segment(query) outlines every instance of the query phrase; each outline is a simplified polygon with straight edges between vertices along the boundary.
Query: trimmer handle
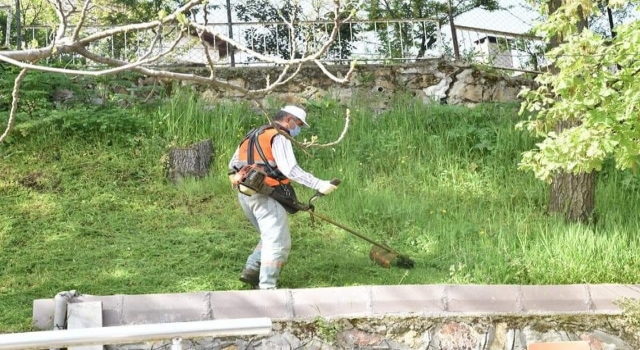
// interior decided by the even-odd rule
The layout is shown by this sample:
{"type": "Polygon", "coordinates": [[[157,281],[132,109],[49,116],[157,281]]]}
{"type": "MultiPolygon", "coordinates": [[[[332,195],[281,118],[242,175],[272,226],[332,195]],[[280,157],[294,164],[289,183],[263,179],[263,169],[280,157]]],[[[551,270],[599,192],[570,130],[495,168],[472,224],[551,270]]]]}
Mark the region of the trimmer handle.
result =
{"type": "MultiPolygon", "coordinates": [[[[318,191],[309,199],[309,203],[308,207],[312,207],[311,203],[316,199],[319,197],[325,196],[323,194],[318,191]]],[[[330,182],[332,185],[337,186],[341,183],[341,180],[337,178],[333,178],[330,182]]]]}
{"type": "MultiPolygon", "coordinates": [[[[338,186],[341,182],[341,180],[337,178],[334,178],[330,180],[330,184],[335,185],[333,186],[338,186]]],[[[319,197],[324,195],[318,191],[317,191],[314,197],[319,197]]]]}

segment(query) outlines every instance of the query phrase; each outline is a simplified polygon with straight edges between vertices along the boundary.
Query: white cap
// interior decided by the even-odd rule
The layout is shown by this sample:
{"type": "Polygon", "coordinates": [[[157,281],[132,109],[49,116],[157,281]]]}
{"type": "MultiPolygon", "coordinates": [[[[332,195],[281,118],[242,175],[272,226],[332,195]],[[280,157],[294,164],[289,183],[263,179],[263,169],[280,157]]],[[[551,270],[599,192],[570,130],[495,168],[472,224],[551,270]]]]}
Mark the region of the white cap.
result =
{"type": "Polygon", "coordinates": [[[292,115],[302,121],[305,126],[309,128],[309,126],[306,121],[306,112],[302,109],[296,106],[288,105],[281,109],[281,111],[283,111],[287,113],[292,115]]]}

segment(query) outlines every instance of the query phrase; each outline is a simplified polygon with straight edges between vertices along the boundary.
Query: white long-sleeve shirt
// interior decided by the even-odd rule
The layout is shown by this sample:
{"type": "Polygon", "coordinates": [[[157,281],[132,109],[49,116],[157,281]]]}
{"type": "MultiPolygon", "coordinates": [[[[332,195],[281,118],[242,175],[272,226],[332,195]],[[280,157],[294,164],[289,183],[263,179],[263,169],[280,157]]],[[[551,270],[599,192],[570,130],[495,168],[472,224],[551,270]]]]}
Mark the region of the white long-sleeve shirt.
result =
{"type": "MultiPolygon", "coordinates": [[[[279,134],[273,138],[272,147],[272,153],[278,169],[284,176],[300,184],[313,189],[319,190],[323,181],[317,178],[310,173],[303,170],[297,163],[291,141],[279,134]]],[[[228,165],[230,171],[239,165],[238,156],[238,149],[237,147],[228,165]]]]}

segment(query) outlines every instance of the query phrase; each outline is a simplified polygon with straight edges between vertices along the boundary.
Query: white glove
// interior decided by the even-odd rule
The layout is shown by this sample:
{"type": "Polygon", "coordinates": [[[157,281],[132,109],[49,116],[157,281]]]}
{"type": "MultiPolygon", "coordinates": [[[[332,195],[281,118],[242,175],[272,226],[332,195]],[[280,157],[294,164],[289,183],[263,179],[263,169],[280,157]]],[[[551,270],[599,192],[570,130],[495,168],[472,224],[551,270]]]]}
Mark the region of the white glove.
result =
{"type": "Polygon", "coordinates": [[[238,185],[236,181],[235,174],[231,174],[230,176],[229,174],[229,179],[231,186],[232,189],[235,189],[237,186],[238,185]]]}
{"type": "Polygon", "coordinates": [[[321,181],[318,190],[318,192],[324,195],[327,195],[333,191],[337,188],[337,186],[332,184],[328,181],[321,181]]]}

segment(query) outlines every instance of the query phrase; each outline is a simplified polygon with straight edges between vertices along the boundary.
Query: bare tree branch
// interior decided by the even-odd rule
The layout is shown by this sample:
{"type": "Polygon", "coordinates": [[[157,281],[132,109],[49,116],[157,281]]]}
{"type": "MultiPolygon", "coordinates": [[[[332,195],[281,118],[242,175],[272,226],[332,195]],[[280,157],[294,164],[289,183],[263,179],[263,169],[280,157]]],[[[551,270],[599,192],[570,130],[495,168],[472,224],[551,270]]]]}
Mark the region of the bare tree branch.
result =
{"type": "Polygon", "coordinates": [[[355,64],[356,66],[355,60],[351,63],[349,71],[346,73],[345,77],[341,79],[337,77],[327,70],[325,66],[318,60],[314,60],[314,62],[321,70],[325,75],[334,81],[341,84],[346,83],[349,81],[355,69],[355,64]]]}
{"type": "Polygon", "coordinates": [[[291,17],[290,22],[285,18],[281,11],[278,11],[278,15],[283,22],[289,27],[289,31],[290,37],[289,41],[291,46],[290,49],[291,53],[290,58],[294,59],[297,49],[297,44],[295,39],[296,37],[296,32],[295,28],[293,24],[295,21],[297,11],[295,9],[299,3],[299,1],[294,1],[294,9],[291,13],[291,17]]]}
{"type": "MultiPolygon", "coordinates": [[[[6,130],[0,138],[0,142],[7,136],[13,127],[18,107],[20,85],[28,70],[33,70],[57,73],[93,76],[101,76],[126,71],[133,71],[151,77],[191,82],[239,92],[247,98],[255,101],[265,114],[270,123],[274,122],[263,107],[261,99],[278,87],[288,83],[300,73],[302,66],[306,63],[315,63],[327,77],[338,83],[344,83],[348,81],[356,67],[353,63],[344,78],[339,78],[327,70],[319,60],[329,49],[338,36],[342,23],[348,21],[355,15],[355,10],[341,20],[341,0],[333,0],[333,26],[331,33],[327,33],[324,41],[312,49],[307,43],[303,49],[303,56],[296,58],[299,43],[294,39],[297,28],[295,10],[289,20],[283,18],[292,36],[290,49],[292,50],[290,59],[284,59],[259,53],[217,31],[206,24],[185,23],[183,14],[206,2],[206,0],[190,0],[168,15],[153,21],[119,26],[100,31],[83,37],[81,31],[93,8],[91,0],[84,0],[77,24],[70,36],[65,37],[71,15],[76,11],[72,4],[63,4],[64,0],[49,0],[53,3],[60,23],[54,40],[49,46],[38,49],[11,51],[0,51],[0,61],[22,68],[15,82],[12,105],[6,130]],[[222,40],[228,45],[235,47],[235,51],[243,52],[266,63],[283,65],[282,70],[273,82],[267,75],[265,87],[256,89],[250,89],[217,79],[215,75],[215,62],[209,51],[208,37],[210,34],[216,40],[222,40]],[[191,33],[194,28],[204,49],[209,69],[211,73],[208,77],[192,74],[175,72],[146,66],[173,52],[184,38],[186,33],[191,33]],[[92,52],[88,49],[89,45],[98,41],[128,32],[155,30],[156,34],[143,55],[132,62],[109,57],[92,52]],[[37,60],[67,53],[78,54],[94,62],[111,67],[107,69],[87,70],[58,68],[36,65],[37,60]],[[158,54],[153,54],[163,35],[163,28],[168,25],[181,24],[180,31],[169,47],[158,54]]],[[[324,144],[316,144],[315,139],[310,142],[301,143],[286,135],[293,143],[304,149],[311,146],[320,147],[330,147],[340,142],[346,134],[350,121],[349,110],[346,110],[345,128],[337,140],[324,144]]],[[[314,40],[312,36],[306,37],[306,41],[314,40]]]]}
{"type": "Polygon", "coordinates": [[[334,0],[334,13],[333,28],[329,37],[318,50],[313,54],[300,59],[293,59],[287,60],[266,55],[253,51],[246,46],[221,33],[216,32],[209,28],[200,24],[193,23],[193,26],[199,29],[210,33],[229,43],[229,45],[234,46],[237,50],[248,53],[251,56],[266,62],[277,64],[291,65],[309,62],[319,59],[326,53],[337,37],[342,23],[350,20],[354,15],[356,11],[352,11],[344,20],[340,19],[340,0],[334,0]]]}
{"type": "Polygon", "coordinates": [[[345,123],[343,129],[341,133],[337,139],[331,142],[323,144],[318,144],[312,141],[310,142],[302,143],[301,146],[306,147],[312,147],[310,146],[323,148],[330,147],[334,146],[338,144],[343,140],[347,133],[350,123],[350,110],[346,108],[345,117],[345,123]]]}
{"type": "MultiPolygon", "coordinates": [[[[256,94],[260,95],[262,90],[251,91],[242,87],[219,80],[193,74],[179,73],[162,70],[158,70],[137,65],[130,69],[134,71],[148,76],[186,81],[190,81],[196,83],[215,86],[223,89],[234,90],[249,96],[256,94]]],[[[105,57],[92,53],[82,47],[77,52],[83,56],[98,63],[114,66],[120,66],[128,64],[127,62],[115,59],[105,57]]]]}
{"type": "Polygon", "coordinates": [[[14,125],[15,121],[15,117],[17,113],[18,107],[20,86],[27,73],[28,69],[23,68],[15,79],[12,94],[12,102],[11,109],[9,115],[7,126],[5,130],[1,136],[0,134],[0,143],[8,136],[14,125]]]}
{"type": "Polygon", "coordinates": [[[58,73],[79,75],[96,76],[100,76],[112,74],[123,71],[133,69],[140,65],[152,63],[172,52],[180,41],[184,36],[184,31],[181,31],[177,39],[166,49],[160,53],[147,59],[146,57],[152,53],[152,49],[148,50],[147,53],[138,60],[134,62],[130,63],[122,61],[117,61],[124,63],[115,68],[93,71],[76,70],[36,65],[22,62],[0,55],[0,60],[24,69],[29,69],[39,71],[58,73]]]}
{"type": "Polygon", "coordinates": [[[86,18],[87,13],[91,0],[85,0],[81,13],[77,26],[76,26],[72,35],[71,39],[73,42],[77,41],[78,36],[86,18]]]}
{"type": "Polygon", "coordinates": [[[176,10],[172,13],[158,20],[143,23],[120,26],[87,36],[77,41],[77,43],[83,46],[95,41],[129,31],[151,29],[166,24],[175,22],[178,16],[188,11],[195,6],[196,6],[207,0],[192,0],[187,3],[176,10]]]}
{"type": "Polygon", "coordinates": [[[66,31],[67,23],[67,18],[64,12],[63,6],[61,1],[59,0],[55,0],[55,3],[54,8],[59,20],[59,25],[56,36],[55,35],[54,42],[58,42],[62,40],[66,31]]]}
{"type": "Polygon", "coordinates": [[[74,42],[67,43],[54,41],[49,46],[39,49],[22,50],[4,51],[0,51],[0,56],[7,57],[17,61],[33,61],[53,56],[54,54],[75,53],[80,49],[88,45],[93,42],[119,34],[130,31],[153,29],[161,25],[174,22],[178,15],[201,3],[206,0],[191,0],[186,4],[179,8],[171,14],[159,20],[135,24],[120,26],[99,32],[80,39],[74,42]]]}
{"type": "MultiPolygon", "coordinates": [[[[302,149],[303,152],[309,156],[312,156],[305,149],[312,147],[321,148],[325,148],[334,146],[340,143],[345,138],[349,128],[350,124],[350,110],[346,108],[345,115],[345,123],[340,135],[336,140],[327,143],[321,144],[317,143],[313,140],[309,142],[301,142],[292,137],[287,133],[283,131],[279,128],[275,128],[276,131],[297,146],[302,149]]],[[[270,117],[266,110],[261,100],[254,99],[254,101],[262,112],[271,125],[276,125],[275,121],[270,117]]]]}
{"type": "MultiPolygon", "coordinates": [[[[300,71],[302,67],[302,64],[298,64],[298,65],[295,71],[286,79],[283,78],[286,76],[287,71],[283,70],[283,71],[275,82],[271,85],[273,88],[286,84],[296,76],[297,76],[300,71]]],[[[287,66],[287,68],[289,67],[291,66],[287,66]]]]}

